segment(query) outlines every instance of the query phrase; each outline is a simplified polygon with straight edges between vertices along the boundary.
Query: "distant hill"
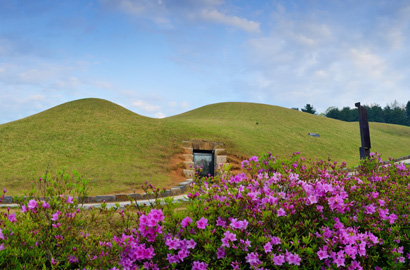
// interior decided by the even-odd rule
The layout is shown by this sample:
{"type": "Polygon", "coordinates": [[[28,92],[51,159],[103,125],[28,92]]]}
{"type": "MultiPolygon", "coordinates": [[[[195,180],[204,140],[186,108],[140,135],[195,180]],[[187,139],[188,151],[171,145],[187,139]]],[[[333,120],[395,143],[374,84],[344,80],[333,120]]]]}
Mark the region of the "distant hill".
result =
{"type": "MultiPolygon", "coordinates": [[[[66,103],[29,117],[0,126],[0,187],[4,186],[12,195],[21,194],[21,190],[30,188],[31,180],[44,173],[46,169],[56,170],[66,166],[68,170],[74,169],[91,180],[92,194],[106,194],[132,191],[145,181],[168,188],[175,180],[170,175],[171,169],[170,160],[182,152],[183,141],[196,139],[222,142],[229,154],[240,156],[260,155],[269,151],[282,157],[287,157],[293,152],[301,151],[303,156],[311,158],[331,158],[338,161],[345,161],[352,165],[357,164],[360,139],[358,123],[349,123],[275,106],[250,103],[222,103],[205,106],[182,114],[162,119],[153,119],[136,114],[120,106],[105,100],[97,99],[83,99],[66,103]],[[321,137],[312,137],[307,133],[318,133],[321,137]]],[[[370,123],[370,131],[373,151],[385,154],[384,158],[410,155],[410,127],[377,123],[370,123]]]]}

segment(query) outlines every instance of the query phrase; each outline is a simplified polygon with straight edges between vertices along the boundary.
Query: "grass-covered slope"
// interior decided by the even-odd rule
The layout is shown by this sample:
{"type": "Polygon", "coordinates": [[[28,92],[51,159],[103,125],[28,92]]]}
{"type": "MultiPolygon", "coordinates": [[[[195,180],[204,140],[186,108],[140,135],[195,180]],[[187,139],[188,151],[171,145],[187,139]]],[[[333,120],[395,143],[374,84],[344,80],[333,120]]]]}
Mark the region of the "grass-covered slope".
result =
{"type": "MultiPolygon", "coordinates": [[[[48,166],[53,170],[59,169],[66,165],[69,170],[74,169],[91,181],[93,194],[106,194],[132,191],[140,184],[146,181],[163,186],[171,186],[169,162],[172,156],[181,151],[183,140],[199,139],[222,142],[227,152],[243,156],[258,155],[268,151],[286,157],[293,152],[301,151],[304,156],[315,158],[331,158],[337,160],[344,160],[353,165],[357,162],[360,139],[358,123],[348,123],[275,106],[247,103],[225,103],[209,105],[183,114],[163,119],[154,119],[141,116],[108,101],[97,99],[84,99],[63,104],[43,112],[18,121],[0,125],[0,185],[5,187],[14,195],[29,187],[32,179],[44,173],[48,166]],[[319,133],[321,138],[308,136],[308,132],[319,133]]],[[[399,157],[410,154],[410,127],[371,123],[372,151],[383,152],[385,159],[389,156],[399,157]]]]}

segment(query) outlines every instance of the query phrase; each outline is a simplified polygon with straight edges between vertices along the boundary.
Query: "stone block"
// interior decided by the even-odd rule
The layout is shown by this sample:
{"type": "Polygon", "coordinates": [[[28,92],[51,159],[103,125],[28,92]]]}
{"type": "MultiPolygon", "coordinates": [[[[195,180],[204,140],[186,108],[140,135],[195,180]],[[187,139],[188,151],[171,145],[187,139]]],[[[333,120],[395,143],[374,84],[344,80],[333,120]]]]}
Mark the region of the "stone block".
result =
{"type": "Polygon", "coordinates": [[[161,194],[163,198],[164,197],[167,197],[172,195],[171,190],[166,190],[165,192],[161,194]]]}
{"type": "Polygon", "coordinates": [[[193,153],[193,148],[191,147],[184,147],[184,149],[185,153],[190,154],[192,155],[193,153]]]}
{"type": "Polygon", "coordinates": [[[224,149],[214,149],[215,155],[218,155],[224,152],[226,150],[224,149]]]}
{"type": "Polygon", "coordinates": [[[142,195],[138,193],[134,193],[126,195],[131,198],[133,200],[140,200],[142,199],[142,195]]]}
{"type": "Polygon", "coordinates": [[[178,186],[189,186],[191,182],[192,184],[192,181],[187,181],[186,179],[186,181],[179,183],[178,186]]]}
{"type": "Polygon", "coordinates": [[[227,161],[227,156],[223,155],[219,155],[218,157],[217,155],[217,164],[224,163],[228,162],[227,161]]]}
{"type": "Polygon", "coordinates": [[[185,161],[184,164],[185,164],[185,168],[188,169],[193,169],[194,167],[194,162],[190,161],[185,161]]]}
{"type": "Polygon", "coordinates": [[[184,176],[188,178],[193,178],[195,175],[195,171],[193,170],[184,169],[183,172],[184,176]]]}
{"type": "Polygon", "coordinates": [[[115,202],[116,198],[116,196],[114,195],[99,195],[101,196],[96,196],[95,198],[95,202],[115,202]]]}
{"type": "Polygon", "coordinates": [[[129,201],[128,195],[124,194],[117,194],[116,196],[115,194],[116,200],[117,201],[129,201]]]}
{"type": "Polygon", "coordinates": [[[95,203],[96,201],[95,202],[95,197],[88,196],[81,198],[77,198],[78,202],[78,203],[82,204],[80,203],[95,203]]]}
{"type": "Polygon", "coordinates": [[[185,161],[189,161],[192,162],[193,160],[193,155],[191,154],[183,154],[184,159],[185,161]]]}
{"type": "Polygon", "coordinates": [[[174,187],[170,189],[172,195],[178,195],[182,193],[181,188],[179,187],[174,187]]]}
{"type": "Polygon", "coordinates": [[[5,196],[2,201],[3,204],[8,204],[13,202],[13,197],[11,196],[5,196]]]}
{"type": "Polygon", "coordinates": [[[142,199],[146,200],[150,199],[154,199],[155,198],[154,194],[149,194],[145,193],[143,194],[142,195],[142,199]]]}

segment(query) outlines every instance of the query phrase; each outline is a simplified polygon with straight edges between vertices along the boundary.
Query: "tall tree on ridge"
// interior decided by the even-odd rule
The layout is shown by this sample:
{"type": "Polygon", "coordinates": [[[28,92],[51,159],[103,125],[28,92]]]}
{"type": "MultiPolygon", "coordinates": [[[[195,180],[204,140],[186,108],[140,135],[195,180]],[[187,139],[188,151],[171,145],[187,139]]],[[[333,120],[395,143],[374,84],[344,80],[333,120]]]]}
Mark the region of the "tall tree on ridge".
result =
{"type": "Polygon", "coordinates": [[[312,114],[316,114],[316,111],[312,105],[308,104],[306,104],[304,108],[301,109],[301,111],[312,114]]]}

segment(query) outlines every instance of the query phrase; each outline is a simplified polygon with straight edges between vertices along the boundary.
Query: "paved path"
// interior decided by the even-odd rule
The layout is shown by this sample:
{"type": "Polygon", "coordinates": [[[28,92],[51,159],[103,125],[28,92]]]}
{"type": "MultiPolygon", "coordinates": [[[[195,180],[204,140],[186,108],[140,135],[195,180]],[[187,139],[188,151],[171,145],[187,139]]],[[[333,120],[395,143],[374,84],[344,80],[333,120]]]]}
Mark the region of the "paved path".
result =
{"type": "Polygon", "coordinates": [[[407,160],[399,161],[407,164],[410,164],[410,159],[405,159],[407,160]]]}
{"type": "MultiPolygon", "coordinates": [[[[124,208],[127,205],[134,204],[135,202],[125,201],[127,202],[114,202],[106,203],[107,207],[107,208],[111,208],[116,207],[116,204],[119,204],[120,208],[124,208]]],[[[86,209],[95,208],[99,208],[101,207],[101,203],[91,203],[87,204],[82,204],[84,205],[79,204],[80,208],[86,209]]],[[[182,201],[188,201],[188,197],[184,194],[185,195],[171,196],[175,202],[182,201]]],[[[155,199],[151,199],[147,200],[141,200],[135,201],[139,205],[148,205],[151,203],[155,203],[155,199]]],[[[0,207],[11,207],[11,208],[15,207],[19,207],[19,204],[0,204],[0,207]]],[[[163,202],[165,198],[160,198],[159,200],[163,202]]]]}
{"type": "MultiPolygon", "coordinates": [[[[120,205],[120,208],[124,208],[127,205],[134,204],[135,202],[132,202],[132,203],[130,201],[126,202],[106,203],[108,209],[109,208],[116,207],[116,203],[120,205]]],[[[173,197],[174,202],[183,201],[188,201],[188,199],[187,195],[179,195],[177,196],[171,196],[169,197],[173,197]]],[[[151,200],[140,200],[136,201],[137,204],[140,205],[148,205],[151,203],[155,203],[155,200],[153,199],[149,199],[151,200]]],[[[89,210],[92,206],[94,208],[98,208],[102,205],[99,203],[93,203],[89,204],[85,204],[81,207],[89,210]]],[[[163,202],[165,198],[160,198],[159,200],[163,202]]]]}

